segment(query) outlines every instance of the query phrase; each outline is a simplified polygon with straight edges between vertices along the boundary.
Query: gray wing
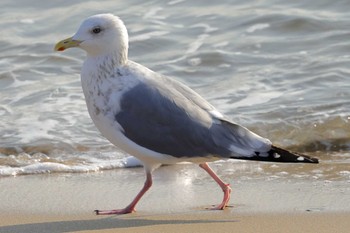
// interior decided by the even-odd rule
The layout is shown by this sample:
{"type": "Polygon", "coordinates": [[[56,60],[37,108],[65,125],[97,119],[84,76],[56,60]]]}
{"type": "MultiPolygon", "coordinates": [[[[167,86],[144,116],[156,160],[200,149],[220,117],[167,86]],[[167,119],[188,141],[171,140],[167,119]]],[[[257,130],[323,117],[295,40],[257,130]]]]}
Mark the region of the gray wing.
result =
{"type": "Polygon", "coordinates": [[[214,110],[211,105],[196,93],[184,85],[176,81],[159,75],[153,79],[142,82],[124,94],[120,103],[121,109],[114,117],[122,127],[126,136],[139,145],[157,152],[170,155],[177,157],[190,157],[207,156],[230,157],[234,154],[239,157],[246,156],[253,156],[257,150],[264,150],[264,152],[270,148],[270,142],[254,134],[245,128],[222,119],[217,119],[213,120],[213,116],[207,111],[214,110]]]}

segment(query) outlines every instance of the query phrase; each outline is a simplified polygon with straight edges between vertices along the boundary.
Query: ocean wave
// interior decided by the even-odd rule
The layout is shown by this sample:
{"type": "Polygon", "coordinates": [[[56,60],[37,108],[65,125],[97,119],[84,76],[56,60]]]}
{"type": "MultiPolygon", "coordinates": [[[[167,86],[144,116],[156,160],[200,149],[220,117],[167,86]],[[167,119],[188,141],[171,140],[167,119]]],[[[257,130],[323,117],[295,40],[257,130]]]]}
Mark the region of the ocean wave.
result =
{"type": "Polygon", "coordinates": [[[134,157],[130,156],[121,157],[109,155],[113,153],[107,153],[103,154],[99,153],[82,153],[78,155],[63,154],[57,157],[47,155],[43,153],[37,153],[30,154],[22,152],[16,155],[8,155],[0,154],[0,177],[3,176],[31,175],[36,174],[65,173],[81,173],[94,172],[119,168],[126,168],[142,166],[142,163],[134,157]]]}
{"type": "MultiPolygon", "coordinates": [[[[156,71],[183,81],[201,94],[229,118],[280,145],[303,152],[320,153],[324,156],[338,154],[348,155],[350,136],[349,68],[348,29],[349,22],[347,2],[319,1],[288,2],[262,1],[252,4],[246,1],[204,1],[200,4],[182,0],[139,2],[130,8],[130,1],[119,1],[117,6],[113,0],[104,1],[104,9],[119,13],[129,29],[130,39],[130,58],[156,71]]],[[[53,46],[58,38],[71,35],[77,28],[80,20],[100,9],[96,2],[75,3],[74,12],[71,1],[57,7],[45,4],[32,8],[30,1],[23,5],[13,1],[4,7],[4,14],[0,23],[7,31],[0,42],[0,117],[0,176],[43,173],[68,172],[88,172],[127,167],[128,159],[99,134],[88,115],[79,79],[81,64],[85,56],[82,51],[74,50],[59,55],[53,52],[53,46]],[[70,23],[54,20],[63,14],[70,23]],[[44,13],[38,15],[38,10],[44,13]]]]}

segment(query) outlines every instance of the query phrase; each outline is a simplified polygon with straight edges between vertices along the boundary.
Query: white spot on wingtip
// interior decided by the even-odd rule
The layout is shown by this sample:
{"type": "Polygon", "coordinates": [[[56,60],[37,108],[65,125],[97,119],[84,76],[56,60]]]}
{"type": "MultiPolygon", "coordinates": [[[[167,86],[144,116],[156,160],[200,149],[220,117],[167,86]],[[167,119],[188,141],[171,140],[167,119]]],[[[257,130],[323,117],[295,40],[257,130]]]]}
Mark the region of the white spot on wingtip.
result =
{"type": "Polygon", "coordinates": [[[297,159],[299,161],[304,161],[304,157],[299,156],[297,159]]]}
{"type": "Polygon", "coordinates": [[[274,153],[273,155],[274,159],[275,157],[276,159],[281,157],[281,155],[277,153],[274,153]]]}

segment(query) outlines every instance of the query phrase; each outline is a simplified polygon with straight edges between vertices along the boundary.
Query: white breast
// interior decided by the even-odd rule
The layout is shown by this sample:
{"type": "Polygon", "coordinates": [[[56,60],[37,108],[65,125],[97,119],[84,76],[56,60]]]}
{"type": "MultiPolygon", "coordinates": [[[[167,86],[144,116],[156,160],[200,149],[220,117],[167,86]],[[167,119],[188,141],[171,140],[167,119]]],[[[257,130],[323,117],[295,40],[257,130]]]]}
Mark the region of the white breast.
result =
{"type": "Polygon", "coordinates": [[[112,143],[124,151],[136,157],[145,163],[145,165],[152,169],[162,164],[175,163],[179,162],[177,159],[170,156],[161,154],[140,146],[127,138],[123,133],[123,129],[119,123],[115,119],[116,114],[120,111],[120,102],[123,94],[135,86],[139,83],[138,74],[133,74],[129,69],[118,69],[112,77],[105,77],[102,79],[98,77],[98,74],[91,72],[96,70],[86,61],[83,66],[81,78],[82,85],[89,114],[95,125],[99,130],[103,136],[107,138],[112,143]]]}

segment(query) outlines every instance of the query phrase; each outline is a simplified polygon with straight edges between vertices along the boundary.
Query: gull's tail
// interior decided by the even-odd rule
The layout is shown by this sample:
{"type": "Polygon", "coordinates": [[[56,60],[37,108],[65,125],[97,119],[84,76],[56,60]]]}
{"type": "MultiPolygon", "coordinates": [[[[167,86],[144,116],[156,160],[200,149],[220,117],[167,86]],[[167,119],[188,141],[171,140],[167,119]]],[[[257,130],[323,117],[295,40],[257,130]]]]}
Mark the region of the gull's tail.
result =
{"type": "Polygon", "coordinates": [[[271,144],[270,140],[262,137],[250,131],[246,128],[239,125],[225,120],[221,120],[220,129],[225,137],[213,137],[216,138],[220,138],[217,143],[226,143],[226,148],[231,152],[229,157],[235,159],[250,160],[263,161],[274,162],[297,163],[318,163],[318,159],[298,153],[289,151],[275,146],[271,144]]]}
{"type": "Polygon", "coordinates": [[[261,154],[258,152],[256,152],[256,155],[251,157],[247,157],[241,158],[239,159],[250,160],[264,161],[271,162],[275,162],[296,163],[319,163],[319,159],[315,158],[298,153],[289,151],[272,145],[270,150],[266,153],[261,154]]]}

